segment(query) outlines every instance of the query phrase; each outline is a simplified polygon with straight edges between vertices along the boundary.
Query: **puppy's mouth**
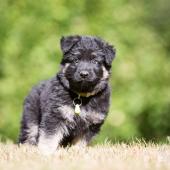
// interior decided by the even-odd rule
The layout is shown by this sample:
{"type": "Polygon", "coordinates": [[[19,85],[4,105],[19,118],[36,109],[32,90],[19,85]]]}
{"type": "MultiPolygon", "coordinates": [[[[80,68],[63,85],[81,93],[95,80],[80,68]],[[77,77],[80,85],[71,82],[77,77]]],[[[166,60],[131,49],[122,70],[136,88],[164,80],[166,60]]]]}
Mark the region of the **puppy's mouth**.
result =
{"type": "Polygon", "coordinates": [[[85,80],[77,80],[79,81],[70,82],[70,88],[74,91],[81,93],[88,93],[93,91],[97,83],[96,81],[87,80],[83,79],[85,80]]]}

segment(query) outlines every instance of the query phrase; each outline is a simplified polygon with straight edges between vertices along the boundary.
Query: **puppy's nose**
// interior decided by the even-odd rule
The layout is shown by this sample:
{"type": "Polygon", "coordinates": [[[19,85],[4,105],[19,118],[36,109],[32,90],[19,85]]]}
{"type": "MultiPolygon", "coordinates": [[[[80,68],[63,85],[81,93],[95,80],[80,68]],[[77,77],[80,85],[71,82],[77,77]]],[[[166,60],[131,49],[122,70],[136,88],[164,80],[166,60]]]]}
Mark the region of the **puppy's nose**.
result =
{"type": "Polygon", "coordinates": [[[89,73],[88,71],[81,71],[80,74],[81,77],[84,78],[88,77],[89,73]]]}

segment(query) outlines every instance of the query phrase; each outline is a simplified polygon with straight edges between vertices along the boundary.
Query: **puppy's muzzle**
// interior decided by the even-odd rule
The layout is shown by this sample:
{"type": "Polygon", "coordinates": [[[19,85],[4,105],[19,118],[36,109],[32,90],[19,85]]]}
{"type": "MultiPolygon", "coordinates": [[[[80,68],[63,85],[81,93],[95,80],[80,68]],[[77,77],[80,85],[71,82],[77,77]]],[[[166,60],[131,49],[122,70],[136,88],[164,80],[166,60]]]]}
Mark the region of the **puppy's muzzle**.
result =
{"type": "Polygon", "coordinates": [[[89,72],[84,70],[85,71],[80,71],[80,77],[83,79],[88,78],[89,74],[89,72]]]}

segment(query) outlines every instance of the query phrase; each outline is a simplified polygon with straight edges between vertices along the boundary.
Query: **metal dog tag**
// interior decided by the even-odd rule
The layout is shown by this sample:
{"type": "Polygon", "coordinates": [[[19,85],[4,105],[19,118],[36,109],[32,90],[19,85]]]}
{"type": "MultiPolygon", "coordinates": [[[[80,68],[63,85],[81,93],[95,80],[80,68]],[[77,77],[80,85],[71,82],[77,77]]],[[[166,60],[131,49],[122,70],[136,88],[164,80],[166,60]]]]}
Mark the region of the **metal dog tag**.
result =
{"type": "Polygon", "coordinates": [[[75,113],[79,115],[81,111],[80,109],[80,105],[78,104],[76,104],[75,107],[75,113]]]}
{"type": "Polygon", "coordinates": [[[78,97],[73,100],[73,104],[75,107],[74,111],[76,115],[77,114],[80,115],[81,111],[80,106],[82,105],[82,101],[80,97],[80,94],[78,97]]]}

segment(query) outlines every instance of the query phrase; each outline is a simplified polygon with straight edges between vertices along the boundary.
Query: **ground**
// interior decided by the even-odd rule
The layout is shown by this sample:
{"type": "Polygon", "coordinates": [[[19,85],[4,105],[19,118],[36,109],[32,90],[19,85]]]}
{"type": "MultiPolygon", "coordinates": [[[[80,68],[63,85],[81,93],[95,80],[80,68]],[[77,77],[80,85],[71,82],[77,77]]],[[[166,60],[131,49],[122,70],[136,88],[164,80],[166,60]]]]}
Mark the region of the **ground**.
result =
{"type": "Polygon", "coordinates": [[[54,155],[50,156],[43,156],[35,147],[27,146],[22,146],[18,147],[17,145],[11,143],[5,144],[0,143],[0,170],[53,170],[60,170],[58,169],[67,170],[112,170],[110,169],[117,170],[166,170],[170,169],[170,145],[162,145],[133,143],[128,145],[124,144],[111,144],[107,143],[102,145],[97,145],[85,148],[72,147],[68,148],[62,148],[58,149],[54,155]]]}

